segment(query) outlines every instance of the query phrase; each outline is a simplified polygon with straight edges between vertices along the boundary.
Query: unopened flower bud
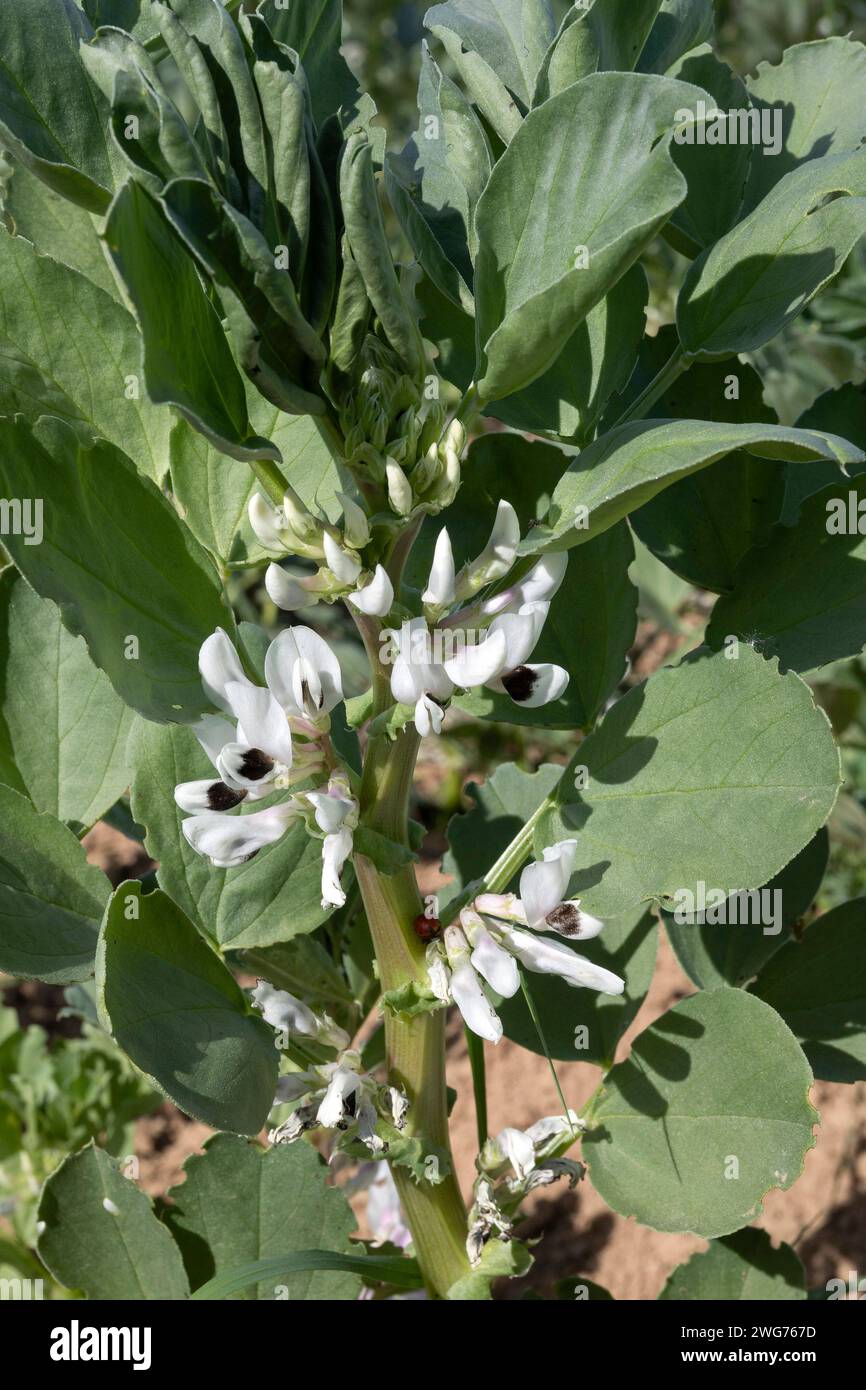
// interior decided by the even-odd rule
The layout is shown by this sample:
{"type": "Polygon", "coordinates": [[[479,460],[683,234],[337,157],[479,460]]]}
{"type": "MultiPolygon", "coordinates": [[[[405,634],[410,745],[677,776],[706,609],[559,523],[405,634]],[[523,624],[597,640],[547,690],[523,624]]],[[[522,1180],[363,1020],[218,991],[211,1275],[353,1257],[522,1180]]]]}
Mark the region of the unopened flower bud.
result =
{"type": "Polygon", "coordinates": [[[386,475],[388,498],[393,511],[401,516],[407,516],[411,513],[413,505],[413,489],[402,469],[396,461],[389,457],[386,461],[386,475]]]}

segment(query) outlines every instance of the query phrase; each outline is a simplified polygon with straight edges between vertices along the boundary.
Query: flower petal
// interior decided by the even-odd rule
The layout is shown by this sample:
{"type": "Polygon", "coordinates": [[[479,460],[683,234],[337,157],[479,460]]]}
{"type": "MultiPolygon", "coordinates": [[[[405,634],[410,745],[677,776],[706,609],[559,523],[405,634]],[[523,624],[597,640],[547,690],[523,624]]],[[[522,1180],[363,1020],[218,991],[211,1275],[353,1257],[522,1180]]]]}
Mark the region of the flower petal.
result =
{"type": "Polygon", "coordinates": [[[318,600],[318,594],[310,591],[296,578],[290,575],[278,564],[270,564],[265,575],[265,587],[268,594],[277,607],[286,611],[296,611],[314,605],[318,600]]]}
{"type": "Polygon", "coordinates": [[[248,684],[230,683],[227,689],[227,695],[238,720],[237,743],[245,745],[251,749],[259,749],[286,767],[292,766],[292,737],[285,713],[269,689],[248,684]]]}
{"type": "Polygon", "coordinates": [[[252,685],[244,671],[241,661],[233,644],[223,629],[219,628],[202,643],[199,655],[199,669],[204,689],[209,699],[228,714],[233,712],[227,696],[227,686],[231,683],[252,685]]]}
{"type": "Polygon", "coordinates": [[[445,711],[439,703],[424,692],[418,699],[415,705],[414,722],[416,730],[421,737],[428,737],[431,733],[438,736],[441,732],[445,711]]]}
{"type": "Polygon", "coordinates": [[[518,611],[505,613],[494,619],[490,626],[490,633],[503,632],[506,639],[506,661],[504,671],[523,665],[531,654],[540,636],[549,611],[549,604],[540,602],[522,604],[518,611]]]}
{"type": "Polygon", "coordinates": [[[555,664],[543,663],[538,664],[526,663],[503,675],[500,682],[502,689],[517,703],[528,708],[540,707],[560,697],[569,684],[570,676],[565,669],[555,664]]]}
{"type": "Polygon", "coordinates": [[[234,741],[236,736],[235,726],[225,719],[219,716],[209,714],[204,716],[192,726],[193,731],[203,749],[215,767],[220,753],[225,745],[234,741]]]}
{"type": "Polygon", "coordinates": [[[535,1149],[532,1139],[528,1133],[512,1127],[505,1127],[495,1138],[495,1143],[510,1164],[518,1178],[522,1180],[528,1177],[535,1165],[535,1149]]]}
{"type": "Polygon", "coordinates": [[[302,626],[284,629],[269,646],[265,659],[265,677],[269,689],[281,707],[290,715],[307,718],[328,714],[343,698],[341,668],[337,658],[326,641],[310,628],[302,626]]]}
{"type": "Polygon", "coordinates": [[[174,795],[176,804],[184,811],[192,813],[207,811],[224,813],[238,805],[248,795],[245,789],[232,787],[220,780],[209,778],[180,784],[176,786],[174,795]]]}
{"type": "Polygon", "coordinates": [[[455,566],[451,542],[447,529],[443,526],[437,537],[427,586],[422,595],[422,602],[426,607],[446,608],[455,601],[455,566]]]}
{"type": "Polygon", "coordinates": [[[523,907],[527,926],[537,929],[542,927],[546,916],[562,903],[571,875],[577,844],[575,839],[567,839],[544,849],[542,862],[531,863],[522,870],[519,885],[519,894],[523,907]]]}
{"type": "Polygon", "coordinates": [[[323,534],[323,547],[327,566],[339,581],[345,584],[355,584],[362,568],[360,560],[342,548],[326,530],[323,534]]]}
{"type": "Polygon", "coordinates": [[[264,847],[280,839],[297,813],[296,808],[288,802],[280,805],[246,815],[229,816],[216,812],[207,812],[187,818],[181,825],[184,836],[195,851],[210,859],[218,867],[231,868],[243,864],[264,847]]]}
{"type": "Polygon", "coordinates": [[[373,575],[367,584],[347,596],[349,603],[363,613],[370,616],[384,617],[390,612],[394,602],[394,592],[392,583],[382,564],[377,564],[373,575]]]}
{"type": "Polygon", "coordinates": [[[342,907],[346,900],[346,895],[340,882],[340,873],[342,868],[352,851],[353,839],[351,831],[345,828],[325,836],[322,851],[322,906],[342,907]]]}
{"type": "Polygon", "coordinates": [[[501,947],[484,927],[480,926],[473,933],[471,938],[472,946],[471,961],[476,970],[499,995],[506,998],[514,997],[520,986],[520,978],[517,964],[513,956],[501,947]]]}
{"type": "Polygon", "coordinates": [[[346,1113],[346,1102],[355,1095],[360,1085],[360,1078],[357,1072],[345,1067],[338,1067],[334,1072],[318,1109],[316,1117],[319,1124],[326,1128],[335,1128],[343,1121],[346,1113]]]}
{"type": "Polygon", "coordinates": [[[288,992],[276,989],[268,981],[260,980],[252,992],[252,998],[256,1006],[261,1012],[265,1021],[274,1028],[309,1037],[315,1037],[318,1031],[318,1018],[308,1006],[288,992]]]}
{"type": "Polygon", "coordinates": [[[613,973],[596,965],[558,942],[517,929],[503,928],[504,943],[527,968],[538,973],[557,975],[571,986],[592,988],[604,994],[618,995],[624,991],[624,981],[613,973]]]}
{"type": "Polygon", "coordinates": [[[483,642],[476,645],[465,644],[455,656],[444,662],[444,668],[450,680],[457,686],[468,690],[484,684],[508,666],[506,634],[500,630],[495,632],[491,629],[483,642]]]}
{"type": "Polygon", "coordinates": [[[285,555],[288,549],[288,534],[284,512],[281,508],[277,508],[260,493],[256,492],[250,499],[248,506],[248,515],[251,527],[263,547],[272,554],[285,555]]]}

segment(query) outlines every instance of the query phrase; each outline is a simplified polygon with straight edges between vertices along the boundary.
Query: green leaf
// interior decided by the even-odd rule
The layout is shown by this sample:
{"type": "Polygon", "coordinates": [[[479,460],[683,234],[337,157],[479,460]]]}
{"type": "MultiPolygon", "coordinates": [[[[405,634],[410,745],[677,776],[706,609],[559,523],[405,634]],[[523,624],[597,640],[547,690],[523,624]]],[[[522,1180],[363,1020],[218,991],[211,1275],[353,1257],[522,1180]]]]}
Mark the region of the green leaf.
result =
{"type": "Polygon", "coordinates": [[[759,1216],[764,1195],[773,1187],[789,1188],[800,1174],[806,1151],[814,1145],[812,1127],[818,1117],[808,1100],[811,1072],[795,1039],[774,1010],[742,991],[725,988],[698,994],[671,1009],[635,1040],[629,1059],[611,1070],[582,1146],[594,1188],[614,1211],[661,1231],[690,1231],[709,1238],[731,1233],[759,1216]]]}
{"type": "Polygon", "coordinates": [[[478,382],[482,401],[498,400],[542,377],[595,304],[616,284],[685,196],[687,187],[670,154],[674,114],[700,97],[700,90],[671,80],[628,73],[601,73],[585,78],[530,113],[492,173],[477,210],[476,312],[479,349],[478,382]]]}
{"type": "Polygon", "coordinates": [[[800,313],[817,292],[835,276],[866,228],[866,151],[813,160],[781,178],[750,215],[746,217],[693,263],[678,298],[677,321],[682,347],[689,357],[708,359],[756,349],[773,338],[800,313]]]}
{"type": "Polygon", "coordinates": [[[861,451],[835,435],[768,424],[727,424],[703,420],[643,421],[620,424],[575,456],[554,491],[546,525],[537,527],[521,543],[520,552],[532,554],[548,550],[560,550],[586,543],[670,485],[740,449],[761,458],[811,462],[818,459],[839,465],[862,460],[861,451]]]}
{"type": "MultiPolygon", "coordinates": [[[[125,746],[133,717],[115,693],[104,673],[92,664],[83,640],[66,632],[56,605],[40,597],[11,568],[0,577],[0,651],[2,658],[0,713],[9,739],[10,751],[20,781],[36,808],[82,829],[90,826],[118,800],[130,781],[125,746]]],[[[0,755],[0,775],[5,775],[4,758],[0,755]]]]}
{"type": "Polygon", "coordinates": [[[516,430],[544,432],[580,443],[589,440],[611,395],[624,387],[632,374],[645,328],[648,285],[644,269],[638,264],[632,266],[578,327],[551,368],[529,386],[484,409],[516,430]]]}
{"type": "Polygon", "coordinates": [[[383,1010],[396,1017],[409,1019],[427,1013],[435,1012],[444,1007],[444,1003],[430,988],[416,981],[409,981],[396,988],[387,991],[381,996],[380,1003],[383,1010]]]}
{"type": "Polygon", "coordinates": [[[119,303],[79,274],[49,258],[36,255],[32,246],[22,238],[4,237],[0,249],[0,410],[7,415],[21,413],[34,423],[43,414],[53,414],[73,425],[86,441],[99,436],[122,448],[144,474],[159,482],[167,471],[170,418],[145,399],[140,381],[140,338],[133,319],[119,303]],[[39,313],[35,306],[50,306],[50,313],[39,313]]]}
{"type": "MultiPolygon", "coordinates": [[[[740,451],[726,456],[667,487],[629,517],[638,536],[664,564],[696,587],[722,593],[733,588],[736,565],[747,551],[766,542],[779,515],[785,484],[785,465],[740,451]]],[[[752,367],[742,362],[697,363],[676,381],[652,409],[655,418],[695,419],[698,415],[721,423],[775,422],[775,413],[764,404],[762,381],[752,367]]],[[[642,354],[640,367],[648,370],[653,362],[660,368],[677,336],[672,326],[644,344],[655,346],[642,354]]],[[[792,464],[789,471],[820,469],[826,483],[828,470],[824,461],[814,464],[792,464]]],[[[629,395],[636,383],[629,382],[629,395]]]]}
{"type": "Polygon", "coordinates": [[[737,220],[743,200],[743,192],[751,164],[762,158],[761,146],[753,147],[746,141],[730,140],[723,144],[708,143],[714,139],[719,111],[722,115],[726,137],[731,129],[727,119],[730,112],[749,110],[749,97],[743,81],[706,44],[686,54],[672,69],[671,75],[706,91],[712,99],[706,120],[692,126],[693,143],[675,144],[672,151],[675,162],[687,180],[689,194],[674,214],[665,232],[672,244],[690,257],[717,241],[737,220]]]}
{"type": "Polygon", "coordinates": [[[479,1264],[451,1286],[446,1296],[450,1301],[486,1301],[492,1298],[491,1286],[494,1280],[501,1278],[516,1278],[526,1274],[532,1265],[533,1258],[525,1244],[517,1240],[505,1240],[491,1239],[485,1245],[482,1251],[479,1264]]]}
{"type": "Polygon", "coordinates": [[[775,1247],[766,1231],[753,1227],[748,1227],[721,1239],[712,1241],[707,1251],[694,1255],[685,1263],[674,1269],[659,1296],[660,1301],[793,1301],[806,1299],[805,1272],[798,1256],[790,1246],[783,1243],[775,1247]]]}
{"type": "Polygon", "coordinates": [[[839,758],[825,714],[815,708],[809,688],[795,675],[780,676],[777,666],[743,643],[735,659],[703,649],[677,667],[663,669],[622,698],[580,747],[579,758],[589,784],[571,804],[572,787],[566,779],[560,784],[559,809],[544,816],[537,835],[538,848],[577,834],[578,844],[571,891],[584,899],[586,909],[604,919],[645,900],[671,898],[680,889],[697,890],[698,882],[726,893],[765,885],[819,831],[833,807],[839,784],[839,758]]]}
{"type": "Polygon", "coordinates": [[[758,909],[727,900],[723,912],[711,913],[711,921],[702,921],[683,912],[679,919],[669,912],[661,914],[665,929],[681,965],[697,988],[714,988],[720,985],[744,986],[764,969],[768,960],[786,944],[794,927],[812,906],[826,871],[829,852],[829,841],[826,829],[822,828],[809,844],[759,892],[777,895],[760,899],[766,907],[766,919],[758,909]]]}
{"type": "Polygon", "coordinates": [[[640,72],[667,73],[680,57],[703,44],[712,42],[714,38],[714,19],[713,0],[664,0],[637,65],[640,72]]]}
{"type": "Polygon", "coordinates": [[[526,773],[511,762],[499,765],[483,784],[469,783],[466,791],[476,804],[467,814],[453,816],[447,827],[449,850],[443,862],[443,871],[454,878],[448,897],[455,897],[460,890],[484,874],[520,831],[535,811],[553,791],[562,775],[562,767],[547,763],[534,773],[526,773]]]}
{"type": "Polygon", "coordinates": [[[732,633],[753,642],[769,655],[778,656],[782,668],[808,672],[839,659],[859,655],[866,639],[866,535],[857,530],[866,511],[866,479],[863,475],[832,484],[805,500],[794,526],[777,525],[765,545],[746,554],[735,573],[733,591],[719,600],[706,634],[709,645],[720,646],[732,633]]]}
{"type": "Polygon", "coordinates": [[[275,0],[263,0],[258,9],[276,40],[298,53],[308,83],[314,118],[317,128],[321,129],[331,115],[343,108],[355,109],[359,94],[357,82],[341,54],[342,32],[342,0],[308,0],[304,3],[277,4],[275,0]]]}
{"type": "Polygon", "coordinates": [[[817,1078],[840,1082],[853,1082],[866,1079],[866,973],[863,944],[866,927],[866,898],[844,903],[810,923],[801,940],[790,941],[770,961],[753,987],[753,993],[776,1009],[800,1041],[817,1078]]]}
{"type": "Polygon", "coordinates": [[[158,206],[139,183],[130,180],[117,193],[106,220],[103,236],[109,255],[129,297],[140,326],[144,346],[143,371],[149,398],[156,404],[171,404],[221,451],[236,459],[278,458],[278,451],[267,441],[252,434],[247,411],[245,389],[215,309],[206,294],[193,263],[158,206]]]}
{"type": "Polygon", "coordinates": [[[263,1278],[271,1284],[283,1283],[297,1274],[319,1271],[345,1272],[360,1276],[367,1283],[381,1282],[401,1288],[414,1289],[423,1287],[423,1280],[416,1262],[412,1258],[369,1255],[344,1255],[322,1250],[308,1250],[260,1261],[228,1271],[197,1290],[191,1297],[202,1300],[222,1300],[251,1286],[255,1281],[263,1278]]]}
{"type": "Polygon", "coordinates": [[[456,699],[455,704],[478,717],[547,728],[589,729],[626,672],[628,653],[634,642],[637,623],[637,591],[627,573],[634,558],[634,547],[627,524],[623,521],[571,555],[565,580],[555,596],[539,642],[533,651],[532,661],[557,663],[570,672],[570,681],[562,697],[538,709],[522,707],[507,696],[481,689],[456,699]]]}
{"type": "Polygon", "coordinates": [[[132,794],[133,815],[147,830],[145,842],[148,853],[158,862],[157,881],[199,930],[224,949],[236,950],[269,946],[313,930],[331,913],[321,905],[321,842],[309,836],[299,821],[278,841],[235,869],[218,869],[192,850],[180,831],[185,816],[173,799],[176,784],[217,775],[190,729],[139,722],[132,735],[128,754],[135,772],[132,794]]]}
{"type": "Polygon", "coordinates": [[[112,159],[109,148],[107,104],[88,77],[79,57],[79,43],[88,41],[93,32],[87,19],[71,0],[28,0],[27,5],[4,5],[0,17],[0,50],[4,56],[0,77],[0,137],[17,158],[62,196],[93,213],[105,213],[113,186],[112,159]]]}
{"type": "Polygon", "coordinates": [[[47,1180],[39,1203],[38,1220],[45,1225],[38,1242],[38,1254],[54,1277],[68,1288],[81,1290],[88,1299],[120,1301],[188,1299],[189,1289],[180,1254],[166,1227],[156,1218],[150,1199],[131,1181],[120,1174],[117,1161],[92,1142],[79,1152],[68,1156],[47,1180]]]}
{"type": "Polygon", "coordinates": [[[248,971],[264,977],[278,988],[302,997],[315,1008],[323,1007],[332,1013],[334,1006],[352,1005],[354,997],[332,955],[316,937],[309,935],[299,935],[291,941],[264,948],[241,952],[239,958],[241,965],[248,971]]]}
{"type": "MultiPolygon", "coordinates": [[[[590,1063],[607,1069],[612,1065],[618,1042],[636,1015],[648,991],[654,971],[658,936],[656,919],[652,912],[639,908],[607,920],[601,936],[574,945],[577,954],[625,979],[625,992],[619,996],[603,996],[592,990],[571,988],[556,976],[528,974],[528,983],[534,1004],[540,1016],[547,1048],[554,1059],[590,1063]]],[[[506,1037],[532,1052],[543,1056],[545,1052],[522,992],[497,1006],[506,1037]]]]}
{"type": "MultiPolygon", "coordinates": [[[[315,1241],[337,1256],[350,1254],[349,1236],[357,1224],[343,1192],[327,1184],[328,1170],[320,1155],[309,1144],[276,1145],[266,1151],[233,1135],[217,1134],[206,1143],[203,1154],[190,1157],[184,1166],[185,1181],[169,1190],[173,1205],[167,1210],[165,1220],[183,1254],[192,1287],[200,1298],[217,1296],[200,1290],[213,1279],[231,1282],[239,1269],[266,1261],[272,1269],[280,1257],[285,1260],[282,1277],[263,1272],[258,1281],[248,1280],[246,1297],[271,1301],[277,1296],[294,1301],[336,1301],[356,1298],[359,1285],[354,1271],[312,1272],[310,1265],[292,1275],[291,1266],[293,1253],[307,1254],[315,1241]],[[285,1286],[277,1295],[275,1285],[285,1286]]],[[[233,1296],[228,1287],[221,1297],[233,1296]]]]}
{"type": "Polygon", "coordinates": [[[545,56],[536,84],[533,105],[537,105],[595,71],[630,71],[634,69],[660,9],[661,0],[594,0],[589,6],[575,5],[567,12],[556,38],[545,56]]]}
{"type": "Polygon", "coordinates": [[[154,22],[148,11],[147,0],[77,0],[81,7],[87,15],[94,29],[104,26],[114,26],[132,35],[142,43],[146,43],[155,36],[158,31],[154,22]]]}
{"type": "Polygon", "coordinates": [[[37,812],[27,798],[0,784],[0,969],[18,977],[39,979],[52,984],[67,984],[92,977],[100,921],[110,891],[108,881],[100,870],[87,864],[85,851],[74,834],[49,814],[37,812]]]}
{"type": "Polygon", "coordinates": [[[0,200],[6,230],[28,240],[40,254],[48,256],[84,276],[110,296],[119,300],[119,290],[103,251],[97,228],[98,219],[61,196],[14,158],[0,152],[0,200]]]}
{"type": "Polygon", "coordinates": [[[448,0],[429,9],[424,18],[424,26],[441,37],[440,31],[445,30],[457,37],[463,49],[477,54],[525,108],[529,106],[535,86],[536,78],[547,51],[555,36],[555,26],[550,0],[535,0],[528,4],[523,0],[467,0],[448,0]]]}
{"type": "Polygon", "coordinates": [[[186,1113],[215,1128],[253,1136],[261,1129],[273,1104],[278,1066],[272,1031],[253,1010],[231,974],[182,911],[160,890],[142,897],[140,882],[128,881],[117,888],[106,910],[97,953],[96,973],[101,1019],[130,1059],[171,1100],[186,1113]]]}
{"type": "MultiPolygon", "coordinates": [[[[863,385],[846,384],[826,391],[795,421],[798,428],[821,431],[829,424],[862,451],[866,451],[866,416],[863,385]]],[[[826,470],[820,464],[799,466],[790,466],[785,469],[785,492],[783,509],[779,520],[787,524],[796,523],[802,500],[827,486],[826,470]]],[[[859,464],[853,463],[848,465],[849,474],[857,474],[866,470],[866,462],[859,464]]]]}
{"type": "Polygon", "coordinates": [[[482,125],[464,94],[442,73],[423,44],[418,99],[420,118],[418,131],[399,156],[386,159],[385,174],[389,198],[419,262],[439,290],[455,304],[473,313],[473,261],[476,248],[474,213],[492,168],[491,154],[482,125]]]}
{"type": "Polygon", "coordinates": [[[152,720],[196,720],[205,704],[197,666],[200,645],[219,625],[233,631],[233,619],[210,561],[178,518],[170,504],[118,449],[102,441],[86,448],[66,424],[46,418],[34,427],[20,419],[0,421],[0,489],[9,498],[28,498],[36,475],[43,506],[43,543],[31,546],[26,536],[11,534],[3,539],[17,566],[36,591],[58,604],[66,627],[84,636],[92,660],[106,672],[120,698],[152,720]]]}
{"type": "Polygon", "coordinates": [[[754,75],[747,77],[746,84],[753,107],[777,113],[771,118],[781,126],[782,151],[766,157],[755,152],[745,196],[745,209],[750,212],[782,177],[808,161],[855,151],[864,139],[862,108],[866,95],[866,47],[846,36],[833,36],[816,41],[798,44],[785,50],[779,63],[760,62],[754,75]]]}

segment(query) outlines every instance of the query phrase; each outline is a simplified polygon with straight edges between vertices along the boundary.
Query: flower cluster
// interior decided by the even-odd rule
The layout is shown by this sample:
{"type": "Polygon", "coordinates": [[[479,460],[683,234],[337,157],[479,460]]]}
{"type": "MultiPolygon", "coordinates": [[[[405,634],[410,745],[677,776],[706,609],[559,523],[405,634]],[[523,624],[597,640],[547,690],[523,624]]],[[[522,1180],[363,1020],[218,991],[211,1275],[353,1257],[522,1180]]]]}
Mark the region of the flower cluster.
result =
{"type": "Polygon", "coordinates": [[[507,1127],[486,1142],[477,1160],[479,1174],[474,1186],[466,1248],[472,1267],[479,1265],[484,1247],[492,1237],[506,1242],[512,1238],[514,1216],[523,1198],[536,1187],[549,1185],[565,1176],[574,1187],[585,1171],[582,1164],[558,1156],[575,1140],[583,1125],[576,1113],[570,1110],[567,1115],[550,1116],[536,1122],[525,1131],[507,1127]]]}
{"type": "Polygon", "coordinates": [[[174,794],[178,805],[190,814],[181,827],[190,846],[220,868],[235,868],[281,837],[292,823],[303,820],[311,834],[323,840],[322,905],[341,906],[346,902],[339,875],[352,850],[353,832],[358,820],[358,804],[351,791],[347,772],[336,767],[328,733],[331,711],[343,697],[340,665],[326,642],[308,627],[296,627],[283,631],[269,646],[265,660],[265,687],[257,686],[246,674],[235,646],[220,628],[201,647],[199,665],[204,691],[224,716],[206,715],[193,727],[218,776],[180,784],[174,794]],[[255,802],[303,783],[321,781],[318,789],[301,791],[258,811],[232,814],[244,803],[255,802]]]}
{"type": "Polygon", "coordinates": [[[441,1002],[457,1004],[467,1026],[480,1037],[497,1044],[503,1034],[502,1024],[486,992],[485,984],[503,998],[513,997],[520,987],[519,964],[536,973],[556,975],[572,987],[585,987],[616,996],[624,990],[624,980],[544,934],[550,931],[573,940],[587,940],[600,933],[604,924],[580,909],[580,899],[564,900],[570,878],[577,841],[566,840],[545,849],[543,861],[527,866],[520,876],[520,894],[481,894],[459,914],[459,923],[446,928],[441,938],[427,946],[427,961],[430,989],[441,1002]]]}
{"type": "Polygon", "coordinates": [[[421,597],[425,614],[405,621],[400,629],[383,633],[389,645],[383,656],[391,665],[391,692],[396,702],[413,707],[415,728],[423,735],[441,730],[445,704],[456,689],[470,690],[481,687],[508,695],[517,703],[536,708],[559,698],[568,685],[569,674],[557,664],[529,662],[567,569],[567,554],[544,555],[525,577],[500,594],[472,603],[479,590],[507,574],[513,565],[520,536],[518,519],[510,503],[502,499],[485,549],[457,573],[448,529],[440,530],[426,587],[421,597]]]}
{"type": "Polygon", "coordinates": [[[323,1048],[337,1055],[284,1074],[278,1079],[275,1104],[296,1103],[290,1116],[268,1134],[271,1144],[291,1143],[312,1129],[321,1128],[337,1132],[339,1147],[347,1147],[357,1138],[375,1158],[387,1152],[388,1143],[377,1131],[384,1123],[387,1131],[403,1131],[409,1106],[405,1094],[396,1087],[380,1084],[372,1075],[363,1071],[360,1053],[350,1048],[348,1035],[326,1015],[320,1018],[312,1009],[289,993],[261,981],[251,994],[265,1021],[285,1037],[287,1047],[294,1042],[309,1052],[312,1043],[321,1058],[323,1048]]]}

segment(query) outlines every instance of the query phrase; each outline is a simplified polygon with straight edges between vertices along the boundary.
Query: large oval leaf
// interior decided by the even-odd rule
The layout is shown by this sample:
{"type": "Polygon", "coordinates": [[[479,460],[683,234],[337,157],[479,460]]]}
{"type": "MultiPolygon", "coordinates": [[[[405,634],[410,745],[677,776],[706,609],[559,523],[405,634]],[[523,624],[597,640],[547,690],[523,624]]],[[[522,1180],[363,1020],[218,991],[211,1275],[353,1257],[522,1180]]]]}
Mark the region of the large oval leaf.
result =
{"type": "Polygon", "coordinates": [[[118,1170],[118,1162],[93,1142],[79,1152],[68,1156],[47,1180],[39,1204],[38,1217],[42,1227],[38,1245],[40,1259],[63,1286],[83,1292],[88,1299],[120,1301],[145,1300],[181,1300],[189,1297],[189,1287],[181,1256],[168,1230],[156,1217],[150,1199],[118,1170]]]}
{"type": "Polygon", "coordinates": [[[689,1231],[708,1237],[727,1235],[760,1215],[763,1196],[773,1187],[789,1188],[800,1174],[807,1150],[813,1146],[812,1127],[818,1118],[807,1098],[812,1077],[804,1055],[786,1025],[772,1009],[740,990],[720,989],[690,997],[662,1016],[634,1042],[630,1059],[609,1072],[601,1100],[594,1109],[583,1147],[594,1187],[614,1210],[661,1231],[689,1231]]]}
{"type": "Polygon", "coordinates": [[[795,675],[780,676],[776,665],[742,643],[735,658],[700,651],[678,667],[662,669],[620,700],[582,745],[576,758],[586,769],[587,786],[576,795],[569,774],[559,784],[559,807],[542,818],[537,835],[538,848],[573,835],[578,839],[572,890],[584,899],[587,910],[603,918],[624,911],[643,900],[672,898],[682,888],[697,893],[699,884],[728,893],[763,886],[814,837],[833,807],[840,781],[839,758],[825,713],[815,707],[809,688],[795,675]]]}
{"type": "Polygon", "coordinates": [[[8,739],[8,757],[15,766],[8,766],[6,751],[0,751],[0,777],[12,785],[21,785],[37,808],[71,824],[77,831],[91,826],[121,795],[130,782],[125,746],[134,716],[113,690],[105,674],[92,664],[84,640],[72,636],[64,627],[57,606],[37,594],[10,568],[0,579],[0,713],[8,739]]]}
{"type": "MultiPolygon", "coordinates": [[[[329,1170],[315,1149],[305,1143],[273,1146],[267,1152],[235,1136],[220,1133],[208,1141],[202,1154],[187,1159],[183,1184],[171,1188],[167,1223],[183,1253],[193,1290],[241,1266],[318,1247],[343,1256],[353,1251],[349,1238],[357,1223],[344,1193],[328,1184],[329,1170]]],[[[332,1301],[356,1299],[360,1287],[356,1273],[338,1269],[317,1271],[312,1268],[292,1274],[287,1260],[284,1276],[263,1276],[238,1297],[274,1301],[276,1284],[282,1286],[279,1297],[294,1300],[332,1301]]]]}
{"type": "Polygon", "coordinates": [[[278,1062],[272,1031],[252,1008],[232,975],[185,915],[161,890],[142,897],[139,882],[130,880],[118,887],[106,910],[99,942],[96,971],[101,1019],[124,1051],[167,1097],[187,1113],[209,1125],[238,1134],[256,1135],[264,1124],[274,1099],[278,1062]]]}
{"type": "Polygon", "coordinates": [[[752,991],[776,1009],[801,1042],[817,1077],[828,1080],[850,1082],[866,1079],[866,899],[862,898],[840,905],[810,924],[801,940],[788,943],[765,968],[752,991]]]}
{"type": "Polygon", "coordinates": [[[768,1301],[773,1300],[796,1301],[806,1299],[804,1268],[795,1251],[788,1244],[775,1247],[766,1231],[750,1227],[711,1243],[707,1251],[696,1255],[673,1271],[659,1296],[661,1301],[768,1301]]]}
{"type": "Polygon", "coordinates": [[[67,984],[90,978],[94,971],[94,960],[101,918],[110,890],[107,878],[96,868],[87,864],[84,849],[71,831],[47,813],[38,813],[28,799],[9,787],[0,785],[0,969],[19,977],[40,979],[53,984],[67,984]]]}
{"type": "Polygon", "coordinates": [[[46,418],[33,427],[20,418],[0,420],[0,487],[8,498],[30,498],[37,477],[44,533],[38,546],[25,534],[10,534],[3,539],[16,564],[36,591],[58,603],[66,626],[85,637],[92,660],[105,671],[121,698],[150,719],[192,721],[200,716],[205,705],[198,669],[198,652],[204,639],[219,626],[233,629],[233,618],[210,560],[154,485],[142,476],[124,454],[103,440],[86,447],[68,425],[46,418]]]}

